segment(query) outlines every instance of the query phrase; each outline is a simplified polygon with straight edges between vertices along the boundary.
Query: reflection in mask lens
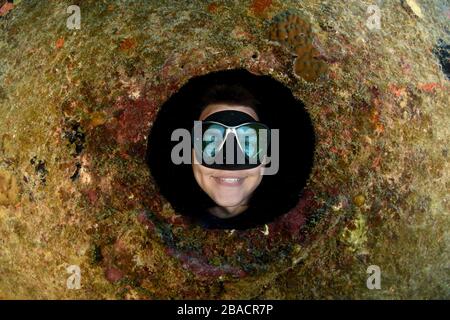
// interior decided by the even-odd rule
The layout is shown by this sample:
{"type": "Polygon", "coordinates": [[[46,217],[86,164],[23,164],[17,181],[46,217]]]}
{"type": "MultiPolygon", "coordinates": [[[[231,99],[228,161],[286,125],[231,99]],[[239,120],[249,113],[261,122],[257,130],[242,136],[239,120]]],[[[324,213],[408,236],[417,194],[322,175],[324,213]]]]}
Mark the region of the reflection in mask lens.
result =
{"type": "MultiPolygon", "coordinates": [[[[261,152],[265,152],[267,149],[268,128],[261,124],[257,123],[249,123],[236,127],[236,137],[241,147],[242,152],[249,158],[257,158],[261,152]]],[[[204,126],[203,142],[202,144],[204,155],[213,159],[223,146],[223,142],[229,129],[225,126],[215,123],[211,123],[204,126]]]]}
{"type": "Polygon", "coordinates": [[[258,135],[260,130],[266,129],[262,126],[257,124],[247,124],[236,128],[237,138],[246,156],[250,158],[254,158],[258,156],[259,152],[261,152],[262,145],[258,135]]]}
{"type": "Polygon", "coordinates": [[[204,133],[203,138],[203,151],[205,155],[212,158],[216,155],[221,144],[224,138],[226,132],[226,128],[218,124],[210,124],[204,133]]]}

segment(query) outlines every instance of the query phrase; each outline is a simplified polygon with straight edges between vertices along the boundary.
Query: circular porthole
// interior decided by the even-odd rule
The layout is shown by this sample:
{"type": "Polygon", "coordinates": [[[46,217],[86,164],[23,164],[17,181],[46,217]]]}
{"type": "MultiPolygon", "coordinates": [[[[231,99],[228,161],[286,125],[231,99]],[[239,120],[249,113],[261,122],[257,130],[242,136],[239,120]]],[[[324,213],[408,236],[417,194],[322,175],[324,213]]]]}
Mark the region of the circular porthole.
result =
{"type": "Polygon", "coordinates": [[[285,86],[271,77],[255,75],[243,69],[236,69],[214,72],[193,78],[169,98],[161,107],[150,133],[147,150],[147,163],[161,193],[178,213],[207,228],[218,229],[246,229],[269,223],[279,216],[287,212],[297,204],[310,173],[313,161],[315,139],[313,126],[302,102],[294,98],[291,91],[285,86]],[[267,153],[270,157],[270,162],[260,165],[265,167],[264,175],[259,170],[236,167],[205,168],[203,164],[196,170],[189,143],[184,155],[192,162],[174,163],[173,151],[181,142],[173,136],[177,129],[191,134],[195,121],[200,120],[206,111],[208,115],[206,121],[210,118],[219,121],[232,121],[225,124],[239,125],[254,120],[270,128],[271,143],[267,147],[267,153]],[[216,214],[211,208],[222,208],[222,203],[233,203],[234,198],[236,203],[244,203],[242,212],[228,214],[228,207],[224,215],[216,214]],[[220,106],[212,110],[210,106],[220,106]]]}

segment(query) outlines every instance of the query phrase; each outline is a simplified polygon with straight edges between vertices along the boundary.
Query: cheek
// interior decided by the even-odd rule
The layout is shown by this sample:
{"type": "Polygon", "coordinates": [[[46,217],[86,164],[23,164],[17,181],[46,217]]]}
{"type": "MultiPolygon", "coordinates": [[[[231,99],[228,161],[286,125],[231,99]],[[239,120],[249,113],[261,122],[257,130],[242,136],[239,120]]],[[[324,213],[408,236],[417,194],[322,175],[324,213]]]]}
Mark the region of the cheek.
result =
{"type": "Polygon", "coordinates": [[[197,183],[201,188],[204,191],[209,194],[212,189],[214,189],[214,187],[213,182],[210,177],[211,173],[208,169],[200,165],[196,164],[194,164],[193,166],[192,164],[193,172],[194,176],[197,183]]]}
{"type": "Polygon", "coordinates": [[[192,165],[192,168],[194,176],[198,184],[203,188],[203,186],[205,182],[205,174],[202,169],[200,165],[194,165],[196,164],[192,165]]]}
{"type": "Polygon", "coordinates": [[[263,176],[259,174],[259,170],[258,172],[247,177],[245,184],[245,188],[247,192],[252,192],[258,187],[262,180],[262,178],[263,176]]]}

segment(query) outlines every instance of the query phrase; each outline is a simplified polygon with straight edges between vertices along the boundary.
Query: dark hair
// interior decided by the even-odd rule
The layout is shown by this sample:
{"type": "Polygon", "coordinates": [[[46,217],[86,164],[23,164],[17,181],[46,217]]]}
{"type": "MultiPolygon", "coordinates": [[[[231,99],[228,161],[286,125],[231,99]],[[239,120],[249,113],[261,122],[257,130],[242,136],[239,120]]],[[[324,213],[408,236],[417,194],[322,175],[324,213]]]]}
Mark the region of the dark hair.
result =
{"type": "Polygon", "coordinates": [[[244,106],[251,108],[258,114],[261,103],[244,85],[239,83],[235,84],[225,84],[216,84],[206,90],[202,96],[200,96],[198,106],[201,113],[208,105],[221,103],[226,104],[233,104],[237,105],[244,106]]]}
{"type": "Polygon", "coordinates": [[[243,69],[220,71],[191,79],[164,103],[151,130],[147,151],[147,159],[152,175],[159,187],[161,193],[172,205],[178,213],[205,221],[211,228],[247,228],[269,222],[277,216],[287,212],[296,205],[311,170],[314,147],[314,130],[302,103],[294,98],[291,91],[279,82],[268,76],[256,76],[243,69]],[[171,160],[171,149],[179,142],[171,142],[171,133],[178,128],[184,128],[190,131],[194,120],[198,119],[205,107],[214,103],[221,103],[241,105],[250,107],[256,111],[260,120],[271,128],[280,130],[280,167],[277,174],[263,177],[262,181],[251,197],[249,204],[250,209],[234,218],[226,219],[215,218],[204,212],[215,204],[199,186],[194,178],[191,165],[174,165],[171,160]]]}

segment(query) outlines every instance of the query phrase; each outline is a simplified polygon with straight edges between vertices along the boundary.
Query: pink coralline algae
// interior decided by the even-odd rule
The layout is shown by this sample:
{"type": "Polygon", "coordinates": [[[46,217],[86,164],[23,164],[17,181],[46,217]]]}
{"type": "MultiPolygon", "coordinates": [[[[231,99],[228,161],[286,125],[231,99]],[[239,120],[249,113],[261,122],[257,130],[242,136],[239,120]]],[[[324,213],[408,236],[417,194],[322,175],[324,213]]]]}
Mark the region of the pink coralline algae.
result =
{"type": "Polygon", "coordinates": [[[105,275],[106,279],[111,282],[116,282],[122,279],[124,275],[123,272],[116,268],[112,267],[106,270],[105,275]]]}
{"type": "Polygon", "coordinates": [[[202,257],[193,253],[180,252],[172,248],[168,248],[167,253],[172,256],[175,257],[181,261],[183,268],[189,270],[196,275],[202,277],[218,277],[226,275],[229,275],[234,277],[241,278],[246,275],[245,271],[235,267],[226,264],[219,266],[215,266],[211,265],[202,257]]]}
{"type": "Polygon", "coordinates": [[[110,128],[115,134],[116,139],[119,144],[130,143],[136,143],[144,141],[147,132],[148,124],[153,118],[156,111],[155,103],[153,103],[144,98],[141,98],[135,101],[129,100],[121,101],[117,107],[119,115],[117,121],[111,124],[110,128]]]}
{"type": "Polygon", "coordinates": [[[269,226],[270,230],[269,237],[270,240],[275,240],[282,236],[301,239],[301,233],[307,221],[308,216],[308,212],[319,207],[317,203],[314,200],[314,193],[309,190],[305,190],[302,197],[296,207],[291,210],[286,214],[282,216],[276,221],[269,226]]]}

